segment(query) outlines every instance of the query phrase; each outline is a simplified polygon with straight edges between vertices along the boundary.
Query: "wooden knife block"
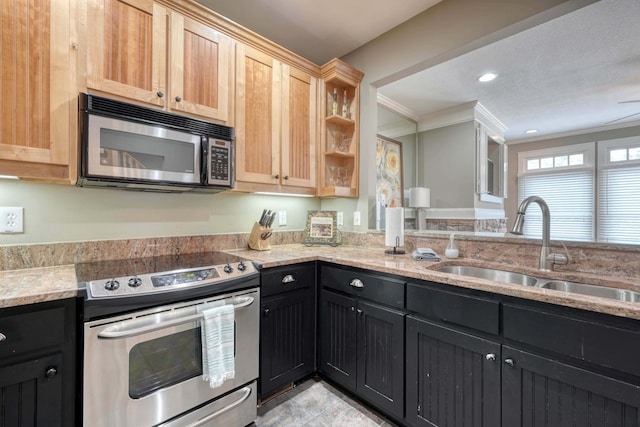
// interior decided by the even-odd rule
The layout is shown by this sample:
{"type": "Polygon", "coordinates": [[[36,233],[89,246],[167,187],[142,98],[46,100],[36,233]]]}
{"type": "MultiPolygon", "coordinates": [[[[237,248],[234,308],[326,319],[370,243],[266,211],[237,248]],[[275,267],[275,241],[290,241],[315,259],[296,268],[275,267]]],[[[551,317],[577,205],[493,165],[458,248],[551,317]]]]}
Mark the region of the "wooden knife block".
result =
{"type": "Polygon", "coordinates": [[[258,222],[255,222],[251,231],[248,244],[251,249],[264,251],[265,250],[271,250],[270,243],[271,239],[271,235],[268,237],[263,239],[262,237],[264,233],[271,233],[273,229],[261,226],[258,222]]]}

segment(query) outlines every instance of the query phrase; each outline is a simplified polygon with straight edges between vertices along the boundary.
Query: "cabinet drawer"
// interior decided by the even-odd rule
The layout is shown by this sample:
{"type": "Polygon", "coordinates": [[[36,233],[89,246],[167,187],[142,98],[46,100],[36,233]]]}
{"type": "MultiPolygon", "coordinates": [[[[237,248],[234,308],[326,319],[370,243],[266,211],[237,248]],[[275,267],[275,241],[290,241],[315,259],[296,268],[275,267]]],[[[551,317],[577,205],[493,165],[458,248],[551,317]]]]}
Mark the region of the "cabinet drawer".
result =
{"type": "Polygon", "coordinates": [[[504,336],[509,339],[613,369],[635,375],[640,375],[640,331],[638,326],[627,329],[604,324],[600,321],[590,321],[546,311],[509,304],[505,304],[503,308],[504,336]]]}
{"type": "Polygon", "coordinates": [[[262,298],[284,292],[306,288],[314,286],[315,280],[315,263],[306,263],[304,264],[294,265],[263,270],[261,274],[261,294],[262,298]]]}
{"type": "Polygon", "coordinates": [[[386,305],[398,308],[404,308],[405,284],[403,280],[396,279],[363,272],[357,269],[353,269],[322,266],[320,275],[321,285],[326,288],[330,288],[350,294],[359,296],[382,303],[386,305]]]}
{"type": "Polygon", "coordinates": [[[407,283],[407,309],[413,312],[446,322],[494,334],[499,334],[499,317],[500,309],[499,302],[482,298],[434,289],[425,284],[407,283]]]}
{"type": "Polygon", "coordinates": [[[65,341],[65,308],[60,307],[36,311],[19,313],[12,309],[0,311],[0,331],[6,338],[0,342],[0,357],[4,357],[17,355],[42,348],[59,345],[65,341]]]}

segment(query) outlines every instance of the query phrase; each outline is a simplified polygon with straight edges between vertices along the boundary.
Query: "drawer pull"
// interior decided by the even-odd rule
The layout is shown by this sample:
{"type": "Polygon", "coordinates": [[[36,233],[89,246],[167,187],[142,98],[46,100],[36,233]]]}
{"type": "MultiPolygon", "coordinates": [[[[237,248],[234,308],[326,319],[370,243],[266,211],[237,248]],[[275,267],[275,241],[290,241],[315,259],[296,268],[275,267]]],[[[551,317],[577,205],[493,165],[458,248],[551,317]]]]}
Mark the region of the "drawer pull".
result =
{"type": "Polygon", "coordinates": [[[54,377],[55,378],[58,372],[56,367],[54,366],[50,367],[48,367],[45,372],[45,377],[47,381],[51,381],[54,377]]]}
{"type": "Polygon", "coordinates": [[[504,360],[505,364],[510,365],[508,366],[514,367],[515,365],[515,363],[513,359],[509,358],[508,358],[504,360]]]}
{"type": "Polygon", "coordinates": [[[364,288],[364,284],[361,280],[356,278],[357,279],[352,279],[349,284],[353,287],[356,288],[364,288]]]}
{"type": "Polygon", "coordinates": [[[495,354],[491,353],[487,353],[489,354],[486,354],[485,358],[487,359],[485,360],[491,361],[495,361],[496,359],[496,358],[495,354]]]}
{"type": "Polygon", "coordinates": [[[296,282],[296,279],[292,276],[294,275],[288,274],[282,278],[282,284],[285,284],[292,283],[296,282]]]}
{"type": "Polygon", "coordinates": [[[6,340],[7,338],[7,336],[2,333],[0,333],[0,342],[2,342],[6,340]]]}

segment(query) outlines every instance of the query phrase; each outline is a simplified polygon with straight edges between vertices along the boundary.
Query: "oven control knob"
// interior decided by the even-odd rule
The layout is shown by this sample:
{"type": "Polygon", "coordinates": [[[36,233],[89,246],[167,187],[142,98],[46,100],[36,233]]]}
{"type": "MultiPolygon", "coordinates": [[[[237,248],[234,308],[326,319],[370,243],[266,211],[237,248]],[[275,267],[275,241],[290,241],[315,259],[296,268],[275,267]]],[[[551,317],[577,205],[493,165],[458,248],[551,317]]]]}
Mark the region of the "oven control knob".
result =
{"type": "Polygon", "coordinates": [[[119,283],[117,280],[113,279],[111,280],[109,280],[105,283],[104,288],[109,291],[113,291],[119,288],[119,283]]]}
{"type": "Polygon", "coordinates": [[[230,264],[228,264],[224,266],[223,270],[224,272],[229,274],[233,272],[234,269],[233,268],[230,264]]]}
{"type": "Polygon", "coordinates": [[[128,286],[135,288],[140,286],[142,283],[142,282],[141,278],[137,277],[133,277],[128,280],[128,286]]]}
{"type": "Polygon", "coordinates": [[[244,272],[246,269],[247,268],[245,263],[242,261],[238,264],[237,268],[239,271],[244,272]]]}

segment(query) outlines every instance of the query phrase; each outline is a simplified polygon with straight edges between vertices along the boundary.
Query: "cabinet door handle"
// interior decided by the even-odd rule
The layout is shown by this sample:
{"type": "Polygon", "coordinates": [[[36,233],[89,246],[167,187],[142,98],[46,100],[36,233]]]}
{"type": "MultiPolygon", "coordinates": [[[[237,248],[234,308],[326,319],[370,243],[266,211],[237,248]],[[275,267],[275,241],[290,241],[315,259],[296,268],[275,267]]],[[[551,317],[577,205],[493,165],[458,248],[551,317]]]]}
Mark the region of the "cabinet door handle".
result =
{"type": "Polygon", "coordinates": [[[364,284],[361,280],[356,278],[357,279],[352,279],[349,284],[351,286],[357,288],[364,288],[364,284]]]}
{"type": "Polygon", "coordinates": [[[350,308],[352,312],[355,311],[355,307],[353,306],[350,307],[350,308]]]}
{"type": "Polygon", "coordinates": [[[6,340],[7,338],[7,336],[5,334],[1,333],[0,334],[0,342],[2,342],[6,340]]]}
{"type": "Polygon", "coordinates": [[[277,179],[281,178],[280,177],[279,173],[278,175],[277,173],[274,178],[277,179]]]}
{"type": "Polygon", "coordinates": [[[161,90],[158,90],[157,93],[156,93],[159,98],[161,98],[165,95],[164,94],[161,90]]]}
{"type": "Polygon", "coordinates": [[[363,310],[359,309],[358,308],[357,313],[358,315],[362,315],[363,314],[363,310]]]}
{"type": "Polygon", "coordinates": [[[54,366],[50,366],[52,367],[48,367],[45,372],[45,377],[47,381],[51,381],[56,376],[58,372],[56,367],[54,366]]]}
{"type": "Polygon", "coordinates": [[[495,354],[491,353],[487,353],[489,354],[486,354],[485,358],[487,359],[485,360],[491,361],[495,361],[496,359],[496,358],[495,354]]]}
{"type": "Polygon", "coordinates": [[[268,317],[269,313],[270,313],[270,309],[269,308],[265,308],[263,312],[265,317],[268,317]]]}
{"type": "Polygon", "coordinates": [[[181,102],[182,98],[180,96],[176,96],[175,99],[176,102],[181,102]]]}
{"type": "Polygon", "coordinates": [[[287,176],[286,174],[284,177],[285,180],[288,180],[289,178],[288,174],[287,176]]]}
{"type": "Polygon", "coordinates": [[[283,285],[284,284],[292,283],[296,282],[296,279],[291,274],[288,274],[284,276],[281,281],[283,285]]]}
{"type": "Polygon", "coordinates": [[[504,363],[512,367],[516,366],[515,365],[515,363],[513,359],[509,358],[508,358],[504,360],[504,363]]]}

